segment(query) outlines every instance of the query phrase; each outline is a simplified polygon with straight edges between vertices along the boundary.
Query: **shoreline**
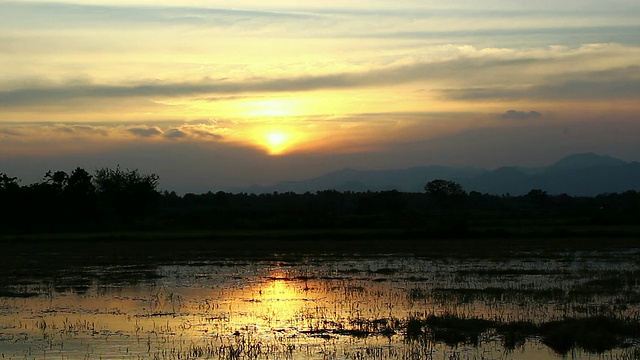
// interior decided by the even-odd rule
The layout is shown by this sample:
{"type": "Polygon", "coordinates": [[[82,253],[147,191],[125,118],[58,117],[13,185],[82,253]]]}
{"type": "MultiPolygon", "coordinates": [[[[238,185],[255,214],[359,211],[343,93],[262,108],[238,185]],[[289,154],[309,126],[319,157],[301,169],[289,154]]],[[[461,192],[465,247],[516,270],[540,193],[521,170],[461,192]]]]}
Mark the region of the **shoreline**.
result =
{"type": "Polygon", "coordinates": [[[214,253],[219,255],[250,254],[400,254],[428,255],[485,254],[499,252],[507,252],[513,249],[574,250],[591,250],[625,248],[640,248],[640,228],[633,227],[624,231],[592,233],[579,233],[563,232],[538,236],[534,233],[525,234],[505,233],[500,236],[466,236],[446,237],[430,236],[426,233],[396,229],[362,229],[232,230],[210,231],[150,232],[69,233],[5,235],[0,235],[0,243],[6,251],[13,252],[42,252],[56,253],[65,251],[110,254],[125,251],[122,255],[129,253],[176,255],[184,256],[214,253]]]}

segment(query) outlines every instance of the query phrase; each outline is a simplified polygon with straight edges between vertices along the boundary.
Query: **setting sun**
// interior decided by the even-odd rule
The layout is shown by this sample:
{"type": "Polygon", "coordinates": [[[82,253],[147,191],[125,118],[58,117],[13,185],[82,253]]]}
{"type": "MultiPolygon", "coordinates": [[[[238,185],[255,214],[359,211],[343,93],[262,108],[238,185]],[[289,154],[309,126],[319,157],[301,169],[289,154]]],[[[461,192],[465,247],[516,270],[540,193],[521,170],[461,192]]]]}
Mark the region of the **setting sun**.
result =
{"type": "Polygon", "coordinates": [[[494,169],[506,166],[541,166],[574,153],[607,153],[625,160],[639,160],[640,104],[640,42],[638,38],[639,0],[591,1],[546,2],[500,1],[346,1],[307,2],[286,0],[232,1],[183,0],[177,3],[167,0],[0,0],[0,70],[0,88],[0,170],[27,183],[41,182],[43,174],[57,166],[100,168],[113,164],[158,172],[164,188],[185,194],[213,190],[226,191],[312,178],[344,168],[385,170],[436,165],[494,169]],[[502,21],[498,13],[516,21],[502,21]]]}
{"type": "Polygon", "coordinates": [[[266,135],[266,145],[271,155],[272,154],[279,154],[283,152],[286,148],[288,144],[289,136],[288,134],[280,132],[271,132],[266,135]]]}

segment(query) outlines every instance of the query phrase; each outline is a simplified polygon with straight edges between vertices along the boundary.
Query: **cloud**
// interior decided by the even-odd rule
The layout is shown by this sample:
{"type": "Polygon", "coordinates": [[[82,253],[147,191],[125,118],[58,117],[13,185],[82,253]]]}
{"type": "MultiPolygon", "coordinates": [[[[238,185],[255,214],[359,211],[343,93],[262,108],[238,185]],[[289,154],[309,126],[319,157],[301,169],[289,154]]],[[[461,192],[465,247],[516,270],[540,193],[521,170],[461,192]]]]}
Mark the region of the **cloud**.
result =
{"type": "Polygon", "coordinates": [[[215,139],[220,140],[224,138],[222,135],[218,134],[205,130],[199,130],[195,129],[191,132],[195,135],[202,137],[207,137],[215,139]]]}
{"type": "MultiPolygon", "coordinates": [[[[370,38],[407,39],[441,39],[446,38],[493,37],[534,36],[538,35],[551,36],[562,36],[573,35],[590,36],[592,42],[594,41],[593,37],[597,35],[605,39],[614,36],[619,37],[628,34],[637,34],[640,30],[640,26],[627,26],[609,25],[607,26],[585,26],[563,27],[519,28],[502,28],[480,29],[441,31],[443,30],[397,32],[373,33],[364,35],[361,37],[370,38]]],[[[634,43],[638,43],[637,38],[634,43]]]]}
{"type": "Polygon", "coordinates": [[[131,84],[107,85],[71,81],[54,86],[42,82],[34,81],[31,86],[0,91],[0,108],[25,107],[44,104],[49,105],[70,104],[72,100],[82,99],[118,101],[143,98],[156,100],[188,97],[202,99],[213,96],[210,100],[215,101],[240,99],[245,94],[257,94],[379,87],[416,83],[434,89],[443,84],[448,84],[453,88],[436,90],[445,98],[455,100],[510,99],[595,99],[637,98],[640,93],[639,65],[606,68],[608,63],[638,63],[633,56],[640,55],[640,48],[601,44],[571,49],[562,47],[521,51],[509,49],[478,49],[471,47],[450,48],[454,55],[430,61],[415,61],[404,65],[383,67],[365,71],[341,72],[318,75],[295,75],[287,77],[210,80],[177,83],[153,81],[131,84]],[[493,87],[499,77],[502,85],[493,87]],[[592,70],[595,66],[607,70],[592,70]],[[526,88],[522,84],[536,84],[526,88]]]}
{"type": "MultiPolygon", "coordinates": [[[[176,97],[218,93],[223,94],[272,92],[297,92],[330,89],[343,89],[373,86],[387,86],[432,79],[440,79],[454,76],[459,77],[463,73],[474,70],[479,72],[490,66],[507,65],[509,61],[500,61],[489,64],[471,58],[464,61],[455,61],[447,63],[425,63],[361,73],[344,73],[315,76],[303,76],[287,78],[231,82],[223,81],[215,83],[147,83],[149,84],[112,86],[106,85],[74,85],[51,87],[38,87],[17,89],[0,92],[0,107],[22,106],[43,103],[59,103],[74,99],[91,98],[167,97],[176,97]]],[[[523,60],[517,60],[520,64],[523,60]]]]}
{"type": "Polygon", "coordinates": [[[158,127],[153,126],[155,127],[134,127],[127,129],[128,132],[137,136],[144,137],[151,137],[161,135],[165,133],[158,127]]]}
{"type": "Polygon", "coordinates": [[[499,100],[538,100],[555,101],[578,100],[631,100],[640,98],[640,79],[627,79],[602,81],[583,79],[570,80],[558,83],[534,86],[522,89],[500,88],[480,88],[446,89],[438,91],[442,97],[451,100],[474,101],[499,100]]]}
{"type": "Polygon", "coordinates": [[[180,138],[184,138],[188,136],[188,133],[185,132],[178,129],[170,129],[163,135],[167,138],[176,139],[180,138]]]}
{"type": "Polygon", "coordinates": [[[0,129],[0,133],[17,136],[27,136],[30,138],[41,138],[51,136],[61,137],[69,136],[73,137],[84,136],[92,136],[96,135],[103,136],[108,136],[110,130],[114,128],[113,126],[90,125],[80,124],[50,123],[30,123],[13,123],[12,124],[0,129]]]}
{"type": "Polygon", "coordinates": [[[185,122],[185,124],[192,126],[204,125],[205,126],[218,126],[218,125],[220,121],[215,119],[193,119],[185,122]]]}
{"type": "Polygon", "coordinates": [[[543,85],[533,87],[524,92],[524,96],[535,99],[555,99],[578,100],[586,99],[591,100],[640,99],[640,79],[632,79],[626,78],[607,81],[595,81],[587,79],[584,80],[580,79],[572,80],[557,84],[543,85]]]}
{"type": "Polygon", "coordinates": [[[180,125],[169,128],[164,131],[164,137],[170,139],[175,139],[194,138],[222,140],[224,137],[218,133],[225,130],[224,128],[220,128],[218,122],[214,120],[194,120],[192,121],[188,121],[180,125]]]}
{"type": "Polygon", "coordinates": [[[192,137],[205,138],[209,138],[213,139],[220,140],[224,138],[223,136],[212,131],[201,128],[193,127],[188,125],[178,128],[170,129],[164,133],[164,137],[171,139],[180,139],[192,137]]]}
{"type": "Polygon", "coordinates": [[[23,136],[23,134],[21,132],[6,128],[0,128],[0,134],[3,134],[7,136],[14,136],[16,137],[23,136]]]}
{"type": "Polygon", "coordinates": [[[122,122],[78,124],[70,123],[55,123],[25,122],[11,123],[0,127],[0,134],[15,137],[21,136],[29,142],[50,141],[65,141],[83,139],[89,141],[98,141],[108,143],[113,140],[131,140],[131,134],[135,137],[135,142],[140,142],[140,138],[155,139],[161,137],[172,140],[191,139],[212,140],[220,140],[225,137],[221,134],[229,129],[221,128],[211,121],[201,121],[196,123],[171,121],[167,122],[158,121],[156,126],[144,124],[131,124],[122,122]]]}
{"type": "Polygon", "coordinates": [[[281,21],[289,19],[305,20],[322,17],[307,13],[291,12],[213,8],[194,6],[139,6],[131,5],[125,6],[109,5],[78,4],[55,2],[48,3],[42,2],[27,2],[5,1],[0,3],[0,10],[7,14],[20,14],[20,17],[7,17],[5,22],[12,23],[20,20],[29,21],[33,26],[60,27],[111,26],[115,25],[138,26],[177,24],[225,26],[232,25],[237,22],[247,23],[247,19],[260,19],[262,23],[272,21],[281,21]]]}
{"type": "Polygon", "coordinates": [[[95,134],[103,136],[107,136],[108,134],[104,127],[94,126],[96,125],[89,125],[73,124],[71,125],[57,125],[60,126],[64,126],[68,128],[74,130],[71,132],[78,133],[91,134],[95,134]]]}
{"type": "Polygon", "coordinates": [[[627,66],[597,71],[568,72],[551,76],[541,84],[525,87],[502,86],[494,87],[473,87],[454,89],[441,89],[436,91],[444,98],[450,100],[475,101],[500,100],[541,100],[550,101],[583,100],[595,101],[600,100],[630,100],[640,98],[640,66],[627,66]]]}
{"type": "Polygon", "coordinates": [[[512,119],[523,120],[539,118],[543,116],[543,114],[539,112],[535,111],[531,111],[527,112],[525,111],[509,110],[504,113],[499,115],[500,118],[505,119],[512,119]]]}
{"type": "MultiPolygon", "coordinates": [[[[167,139],[177,140],[189,138],[211,139],[220,140],[224,138],[223,136],[216,132],[222,130],[212,125],[186,123],[181,125],[163,129],[157,126],[148,126],[126,127],[125,126],[126,132],[133,134],[140,137],[149,138],[158,136],[162,136],[167,139]]],[[[116,126],[112,130],[117,131],[118,127],[116,126]]],[[[113,136],[117,136],[115,132],[113,136]]]]}
{"type": "Polygon", "coordinates": [[[197,101],[216,102],[231,101],[236,100],[257,99],[263,98],[263,96],[220,96],[216,97],[212,97],[193,99],[197,101]]]}

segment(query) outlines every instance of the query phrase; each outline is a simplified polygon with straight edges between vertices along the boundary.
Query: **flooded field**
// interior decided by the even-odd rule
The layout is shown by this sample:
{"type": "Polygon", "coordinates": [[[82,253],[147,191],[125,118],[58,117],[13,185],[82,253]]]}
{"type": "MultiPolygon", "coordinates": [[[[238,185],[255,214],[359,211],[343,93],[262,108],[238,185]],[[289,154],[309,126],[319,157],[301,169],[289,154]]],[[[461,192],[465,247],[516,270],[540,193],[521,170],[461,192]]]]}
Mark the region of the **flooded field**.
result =
{"type": "Polygon", "coordinates": [[[522,248],[496,252],[468,251],[435,251],[431,254],[391,253],[275,253],[246,256],[194,251],[189,256],[169,257],[148,256],[144,257],[69,253],[12,253],[13,264],[4,265],[0,293],[0,353],[3,359],[408,359],[630,359],[640,358],[640,248],[619,247],[594,250],[522,248]]]}

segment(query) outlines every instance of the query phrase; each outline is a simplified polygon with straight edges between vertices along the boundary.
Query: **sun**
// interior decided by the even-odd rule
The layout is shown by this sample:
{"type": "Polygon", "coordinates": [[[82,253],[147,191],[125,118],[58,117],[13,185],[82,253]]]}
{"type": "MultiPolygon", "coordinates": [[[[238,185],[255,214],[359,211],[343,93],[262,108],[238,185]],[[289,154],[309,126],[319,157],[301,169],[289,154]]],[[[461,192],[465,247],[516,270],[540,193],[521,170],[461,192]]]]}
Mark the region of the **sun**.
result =
{"type": "Polygon", "coordinates": [[[287,154],[293,152],[304,151],[304,147],[308,142],[308,135],[292,126],[285,124],[278,126],[265,126],[257,127],[247,134],[246,140],[251,146],[262,149],[269,155],[276,156],[287,154]]]}
{"type": "Polygon", "coordinates": [[[274,147],[279,147],[283,145],[286,141],[288,136],[286,134],[279,132],[273,132],[268,134],[267,135],[267,139],[269,146],[274,147]]]}
{"type": "Polygon", "coordinates": [[[286,133],[282,132],[271,132],[266,134],[266,145],[268,149],[270,154],[276,155],[282,153],[288,146],[290,136],[286,133]]]}

